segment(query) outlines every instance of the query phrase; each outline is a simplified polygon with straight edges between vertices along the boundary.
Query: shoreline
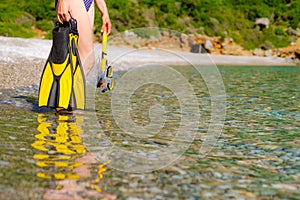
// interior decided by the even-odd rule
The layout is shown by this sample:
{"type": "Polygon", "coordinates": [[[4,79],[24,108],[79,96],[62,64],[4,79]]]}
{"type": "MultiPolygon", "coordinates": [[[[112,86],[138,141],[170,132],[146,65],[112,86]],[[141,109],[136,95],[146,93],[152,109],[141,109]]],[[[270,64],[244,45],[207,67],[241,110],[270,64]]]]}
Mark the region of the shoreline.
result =
{"type": "MultiPolygon", "coordinates": [[[[215,55],[205,54],[198,54],[180,51],[161,49],[137,49],[125,47],[108,46],[108,62],[113,66],[115,71],[122,71],[138,67],[142,65],[154,64],[169,65],[188,65],[231,66],[296,66],[296,63],[288,62],[285,58],[271,57],[245,56],[215,55]]],[[[52,40],[29,39],[5,37],[0,36],[0,82],[1,84],[0,89],[14,89],[31,85],[38,85],[42,71],[51,48],[52,40]]],[[[100,55],[96,59],[96,63],[99,63],[101,52],[101,44],[95,44],[95,51],[96,55],[100,55]]]]}

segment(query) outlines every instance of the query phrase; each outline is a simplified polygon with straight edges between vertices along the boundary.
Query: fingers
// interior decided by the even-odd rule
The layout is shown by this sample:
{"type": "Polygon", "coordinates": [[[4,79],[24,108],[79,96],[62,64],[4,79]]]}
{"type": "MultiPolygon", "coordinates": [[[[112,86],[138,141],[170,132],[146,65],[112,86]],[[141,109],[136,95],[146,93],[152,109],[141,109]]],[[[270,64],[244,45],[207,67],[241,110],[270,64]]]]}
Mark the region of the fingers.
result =
{"type": "Polygon", "coordinates": [[[63,20],[58,14],[57,16],[58,22],[62,24],[63,24],[63,20]]]}
{"type": "Polygon", "coordinates": [[[101,30],[101,32],[105,32],[104,31],[109,35],[111,30],[111,25],[105,24],[103,24],[101,30]]]}
{"type": "Polygon", "coordinates": [[[70,13],[69,12],[67,13],[59,13],[57,14],[57,18],[60,23],[69,22],[69,21],[72,17],[70,13]]]}
{"type": "Polygon", "coordinates": [[[102,25],[101,32],[105,32],[104,31],[108,34],[110,34],[111,30],[111,23],[109,18],[107,18],[103,17],[102,20],[102,25]]]}
{"type": "Polygon", "coordinates": [[[67,1],[65,1],[61,2],[59,0],[56,8],[57,16],[57,18],[60,23],[68,22],[72,17],[72,12],[70,8],[69,2],[67,1]]]}

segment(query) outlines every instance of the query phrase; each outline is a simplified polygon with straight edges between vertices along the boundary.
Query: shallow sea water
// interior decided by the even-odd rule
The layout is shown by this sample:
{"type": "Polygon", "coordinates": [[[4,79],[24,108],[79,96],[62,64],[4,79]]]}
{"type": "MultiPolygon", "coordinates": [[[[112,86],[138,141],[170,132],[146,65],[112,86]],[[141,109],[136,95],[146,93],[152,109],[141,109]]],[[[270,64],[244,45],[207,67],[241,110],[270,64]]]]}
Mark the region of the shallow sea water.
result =
{"type": "MultiPolygon", "coordinates": [[[[180,92],[185,95],[185,90],[178,86],[179,90],[175,95],[172,89],[151,83],[138,87],[128,100],[130,107],[123,114],[112,102],[112,94],[101,94],[97,92],[94,100],[96,108],[78,112],[68,116],[58,116],[51,110],[37,108],[38,86],[32,86],[12,91],[8,90],[0,91],[0,190],[0,199],[172,199],[299,199],[300,183],[300,123],[300,67],[242,67],[218,67],[223,79],[226,95],[226,117],[222,133],[218,138],[217,143],[212,145],[212,150],[205,155],[200,155],[199,150],[206,141],[205,139],[211,119],[211,98],[204,81],[192,67],[174,67],[190,84],[194,91],[193,96],[197,98],[197,106],[200,116],[199,123],[196,129],[190,124],[182,125],[180,120],[185,119],[189,122],[194,122],[199,116],[185,112],[181,107],[185,103],[177,99],[180,92]],[[120,124],[120,120],[130,125],[120,124]],[[153,127],[143,128],[154,123],[153,127]],[[152,134],[150,130],[158,130],[152,134]],[[189,137],[194,132],[193,138],[189,137]]],[[[120,72],[117,76],[117,84],[124,74],[120,72]]]]}

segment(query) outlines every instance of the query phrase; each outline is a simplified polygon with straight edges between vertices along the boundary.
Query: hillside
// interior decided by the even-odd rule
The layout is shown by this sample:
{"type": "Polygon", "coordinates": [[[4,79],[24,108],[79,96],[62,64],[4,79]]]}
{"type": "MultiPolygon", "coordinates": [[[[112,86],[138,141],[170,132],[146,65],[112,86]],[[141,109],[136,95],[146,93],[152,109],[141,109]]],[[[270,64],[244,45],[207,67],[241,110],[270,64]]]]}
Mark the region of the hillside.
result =
{"type": "MultiPolygon", "coordinates": [[[[295,42],[300,35],[300,0],[217,0],[213,1],[209,0],[184,0],[186,1],[172,0],[161,1],[155,0],[109,0],[107,3],[113,25],[113,34],[126,30],[143,27],[158,27],[171,29],[183,33],[188,34],[212,36],[218,36],[223,40],[226,38],[231,38],[246,50],[252,50],[256,48],[260,48],[264,50],[289,46],[290,42],[295,42]],[[255,27],[255,23],[258,18],[266,18],[269,22],[268,28],[261,27],[260,24],[255,27]]],[[[0,35],[4,36],[29,38],[34,37],[41,37],[50,38],[50,32],[53,22],[56,18],[54,6],[54,0],[9,0],[0,3],[0,35]]],[[[98,12],[96,12],[95,33],[99,33],[101,19],[98,12]]]]}

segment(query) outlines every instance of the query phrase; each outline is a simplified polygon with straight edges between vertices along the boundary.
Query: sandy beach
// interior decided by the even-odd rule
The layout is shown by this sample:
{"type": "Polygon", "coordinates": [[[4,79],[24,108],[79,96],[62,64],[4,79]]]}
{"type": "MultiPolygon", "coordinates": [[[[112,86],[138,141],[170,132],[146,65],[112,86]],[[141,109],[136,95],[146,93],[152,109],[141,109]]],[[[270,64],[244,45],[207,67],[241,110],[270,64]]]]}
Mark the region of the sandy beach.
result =
{"type": "MultiPolygon", "coordinates": [[[[227,65],[234,65],[239,66],[243,65],[248,66],[291,66],[296,64],[290,62],[283,58],[271,57],[243,56],[220,56],[205,54],[198,54],[186,52],[163,49],[137,49],[125,47],[109,46],[108,49],[108,59],[113,66],[115,71],[126,70],[143,65],[155,64],[170,65],[214,65],[218,66],[227,65]]],[[[0,37],[0,84],[0,89],[13,89],[31,85],[35,85],[39,84],[39,80],[51,47],[51,40],[27,39],[18,38],[0,37]]],[[[98,55],[96,63],[98,67],[101,51],[101,44],[95,44],[95,54],[98,55]]]]}

